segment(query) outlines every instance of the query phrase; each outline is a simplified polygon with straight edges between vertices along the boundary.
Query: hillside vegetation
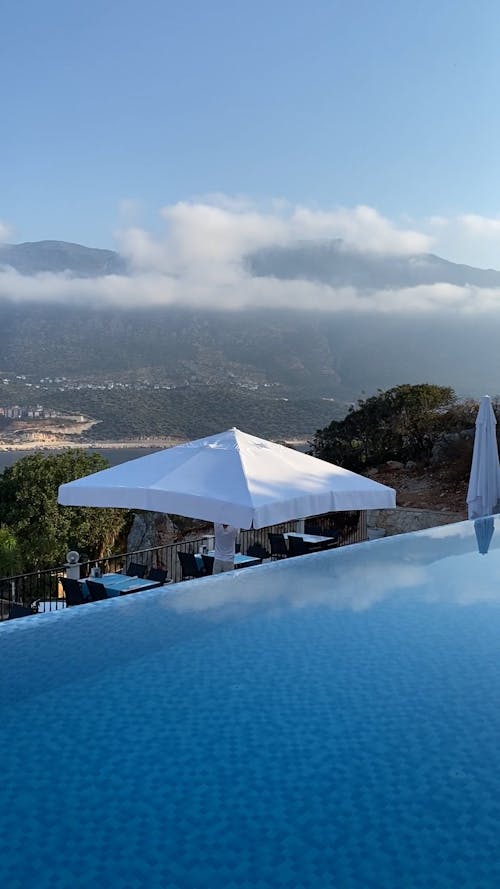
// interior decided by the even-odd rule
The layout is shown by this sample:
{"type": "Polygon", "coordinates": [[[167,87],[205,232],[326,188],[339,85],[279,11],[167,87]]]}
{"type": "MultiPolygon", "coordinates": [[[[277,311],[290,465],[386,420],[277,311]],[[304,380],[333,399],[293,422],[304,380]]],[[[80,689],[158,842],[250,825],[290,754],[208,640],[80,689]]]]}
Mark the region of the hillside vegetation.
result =
{"type": "MultiPolygon", "coordinates": [[[[329,421],[336,408],[330,402],[319,399],[285,399],[229,386],[208,386],[196,385],[167,390],[144,389],[134,390],[116,388],[104,389],[61,390],[56,386],[51,386],[45,391],[36,390],[36,398],[52,408],[78,412],[99,421],[79,437],[82,441],[107,440],[133,440],[145,438],[178,437],[182,439],[196,438],[222,431],[233,426],[264,438],[283,438],[310,437],[318,425],[329,421]]],[[[0,403],[14,402],[20,404],[33,403],[33,390],[24,386],[0,384],[0,403]]],[[[9,429],[4,422],[3,427],[4,435],[9,429]]]]}

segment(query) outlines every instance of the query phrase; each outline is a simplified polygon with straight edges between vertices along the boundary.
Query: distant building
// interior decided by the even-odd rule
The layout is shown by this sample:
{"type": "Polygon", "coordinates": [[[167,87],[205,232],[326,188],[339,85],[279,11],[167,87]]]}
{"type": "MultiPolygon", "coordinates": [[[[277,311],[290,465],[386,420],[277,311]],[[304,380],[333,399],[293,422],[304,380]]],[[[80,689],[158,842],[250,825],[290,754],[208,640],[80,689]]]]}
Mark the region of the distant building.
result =
{"type": "Polygon", "coordinates": [[[45,408],[41,405],[29,406],[9,405],[0,406],[0,415],[6,418],[15,420],[26,419],[47,419],[59,416],[58,412],[52,409],[45,408]]]}

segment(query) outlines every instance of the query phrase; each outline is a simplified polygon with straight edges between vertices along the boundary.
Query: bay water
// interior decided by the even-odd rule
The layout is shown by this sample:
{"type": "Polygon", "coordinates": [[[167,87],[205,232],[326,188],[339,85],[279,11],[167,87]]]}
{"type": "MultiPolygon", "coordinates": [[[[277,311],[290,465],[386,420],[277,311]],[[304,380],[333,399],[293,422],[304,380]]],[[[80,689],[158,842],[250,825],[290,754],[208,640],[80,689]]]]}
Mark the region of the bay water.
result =
{"type": "MultiPolygon", "coordinates": [[[[146,448],[136,448],[110,447],[108,448],[89,448],[85,449],[88,454],[100,453],[108,462],[112,466],[159,451],[160,447],[146,448]]],[[[12,465],[22,458],[35,453],[42,453],[45,455],[61,453],[57,450],[32,449],[34,450],[24,450],[0,451],[0,474],[7,467],[12,465]]]]}

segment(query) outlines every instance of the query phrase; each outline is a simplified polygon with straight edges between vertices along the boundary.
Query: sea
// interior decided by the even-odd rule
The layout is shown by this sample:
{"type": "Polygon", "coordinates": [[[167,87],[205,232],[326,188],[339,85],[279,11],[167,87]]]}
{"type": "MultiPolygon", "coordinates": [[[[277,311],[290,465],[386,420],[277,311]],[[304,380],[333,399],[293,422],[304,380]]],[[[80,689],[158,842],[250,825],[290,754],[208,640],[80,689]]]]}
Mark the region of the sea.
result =
{"type": "MultiPolygon", "coordinates": [[[[98,453],[102,455],[108,462],[111,467],[127,461],[153,453],[161,449],[158,447],[146,448],[135,448],[111,447],[109,448],[91,448],[85,449],[89,454],[98,453]]],[[[0,474],[6,468],[17,462],[18,460],[31,454],[40,453],[47,455],[60,453],[60,451],[54,450],[32,449],[34,450],[4,451],[0,451],[0,474]]]]}
{"type": "MultiPolygon", "coordinates": [[[[133,447],[129,448],[123,447],[90,447],[85,449],[88,454],[99,453],[107,460],[110,466],[112,466],[150,454],[163,449],[165,449],[158,445],[154,447],[133,447]]],[[[0,451],[0,475],[5,468],[12,465],[22,458],[34,453],[55,454],[62,452],[57,450],[39,448],[30,450],[18,450],[0,451]]],[[[294,440],[293,447],[297,450],[307,453],[310,447],[310,441],[305,439],[303,440],[294,440]]]]}

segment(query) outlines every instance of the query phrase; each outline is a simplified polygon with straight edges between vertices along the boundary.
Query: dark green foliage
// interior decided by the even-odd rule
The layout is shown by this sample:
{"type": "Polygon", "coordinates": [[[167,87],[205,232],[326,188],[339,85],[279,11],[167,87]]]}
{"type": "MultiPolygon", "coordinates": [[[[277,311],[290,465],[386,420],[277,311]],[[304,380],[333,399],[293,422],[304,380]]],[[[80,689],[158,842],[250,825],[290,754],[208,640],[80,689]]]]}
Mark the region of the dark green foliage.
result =
{"type": "MultiPolygon", "coordinates": [[[[449,433],[460,432],[466,429],[474,429],[478,411],[478,402],[470,399],[457,403],[453,403],[447,407],[447,409],[439,412],[439,426],[442,432],[449,433]]],[[[499,405],[493,400],[492,402],[494,410],[498,420],[500,409],[499,405]]],[[[500,431],[497,426],[497,432],[500,431]]]]}
{"type": "MultiPolygon", "coordinates": [[[[332,404],[325,400],[309,398],[287,399],[259,393],[226,384],[222,386],[183,386],[172,390],[158,389],[100,389],[62,390],[54,385],[49,392],[37,393],[36,398],[47,407],[85,415],[99,421],[81,440],[113,441],[172,436],[189,439],[216,433],[234,426],[264,438],[309,436],[319,423],[326,423],[332,417],[332,404]]],[[[6,386],[0,383],[0,403],[33,404],[33,390],[19,384],[6,386]]]]}
{"type": "MultiPolygon", "coordinates": [[[[106,376],[125,382],[145,378],[153,382],[180,386],[258,384],[258,398],[277,393],[294,400],[303,398],[335,398],[341,409],[364,393],[397,385],[401,379],[418,384],[424,366],[427,378],[441,380],[465,394],[487,391],[498,377],[497,326],[488,315],[476,315],[473,326],[459,313],[441,315],[336,311],[316,312],[301,295],[298,283],[294,303],[280,309],[258,307],[233,312],[175,306],[121,310],[104,306],[64,304],[55,305],[5,301],[0,305],[0,329],[2,333],[2,373],[29,374],[34,385],[43,377],[64,377],[81,382],[102,383],[106,376]]],[[[328,417],[310,417],[309,433],[328,422],[328,417]]],[[[276,434],[290,434],[288,426],[276,434]]],[[[176,425],[185,418],[177,414],[176,425]]],[[[72,406],[77,410],[77,392],[72,406]]],[[[42,387],[37,395],[46,398],[42,387]]]]}
{"type": "Polygon", "coordinates": [[[129,513],[123,510],[66,507],[57,504],[57,495],[59,485],[108,467],[107,461],[98,454],[89,455],[78,449],[71,449],[59,454],[46,456],[37,454],[25,457],[6,469],[0,477],[0,523],[7,525],[17,540],[23,571],[63,564],[68,549],[85,550],[92,558],[96,558],[111,550],[117,538],[125,529],[129,521],[129,513]]]}
{"type": "Polygon", "coordinates": [[[14,575],[21,570],[21,555],[18,543],[14,535],[10,529],[5,526],[0,528],[0,578],[14,575]]]}
{"type": "Polygon", "coordinates": [[[177,386],[250,384],[260,385],[260,395],[266,394],[263,384],[279,385],[288,390],[285,395],[329,396],[333,386],[340,384],[334,356],[324,329],[324,320],[300,312],[252,311],[239,312],[199,311],[174,307],[120,311],[107,308],[35,305],[18,306],[5,303],[0,306],[0,328],[2,332],[2,368],[36,377],[58,376],[101,383],[107,376],[125,381],[145,379],[177,386]]]}
{"type": "Polygon", "coordinates": [[[356,408],[352,407],[346,417],[340,421],[333,421],[326,427],[317,431],[313,441],[313,455],[356,471],[380,464],[388,460],[406,461],[410,459],[415,461],[428,460],[436,436],[446,428],[445,417],[452,416],[451,422],[458,422],[451,411],[455,395],[451,388],[428,384],[412,385],[405,384],[393,388],[364,400],[359,400],[356,408]]]}

